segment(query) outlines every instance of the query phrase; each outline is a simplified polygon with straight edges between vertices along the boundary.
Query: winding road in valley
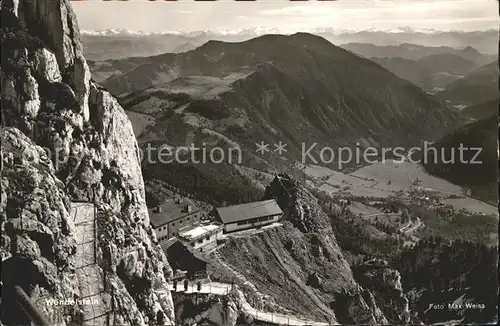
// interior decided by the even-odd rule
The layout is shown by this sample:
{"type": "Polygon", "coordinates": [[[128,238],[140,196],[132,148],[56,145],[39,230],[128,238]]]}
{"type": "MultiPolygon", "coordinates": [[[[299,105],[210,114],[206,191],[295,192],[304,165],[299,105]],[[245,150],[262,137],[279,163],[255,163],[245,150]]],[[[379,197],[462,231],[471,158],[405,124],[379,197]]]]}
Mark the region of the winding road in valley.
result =
{"type": "Polygon", "coordinates": [[[412,222],[410,220],[409,225],[408,225],[401,229],[400,230],[400,231],[405,233],[405,234],[409,235],[416,231],[417,229],[421,227],[422,223],[420,218],[417,217],[417,221],[415,222],[413,226],[411,226],[412,222]]]}

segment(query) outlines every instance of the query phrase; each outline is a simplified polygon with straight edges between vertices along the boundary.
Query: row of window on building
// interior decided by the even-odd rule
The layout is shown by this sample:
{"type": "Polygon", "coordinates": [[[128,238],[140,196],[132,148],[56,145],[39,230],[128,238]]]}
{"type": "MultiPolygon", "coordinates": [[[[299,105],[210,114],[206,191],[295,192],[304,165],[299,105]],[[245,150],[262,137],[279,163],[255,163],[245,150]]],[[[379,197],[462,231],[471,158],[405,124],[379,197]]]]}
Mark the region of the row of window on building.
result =
{"type": "Polygon", "coordinates": [[[238,226],[250,224],[255,223],[263,222],[273,220],[274,217],[272,216],[268,216],[266,217],[254,218],[254,219],[239,221],[237,223],[238,226]]]}
{"type": "MultiPolygon", "coordinates": [[[[169,225],[167,224],[163,226],[162,226],[156,229],[159,231],[165,230],[167,229],[169,225]]],[[[173,227],[177,224],[174,222],[173,222],[169,224],[171,225],[169,226],[173,227]]],[[[183,224],[183,220],[181,218],[179,221],[179,225],[181,225],[183,224]]],[[[190,222],[190,217],[187,217],[186,220],[187,222],[190,222]]],[[[198,217],[195,213],[194,218],[196,219],[198,217]]],[[[188,224],[190,223],[186,223],[188,224]]]]}
{"type": "MultiPolygon", "coordinates": [[[[170,235],[164,235],[166,236],[162,236],[158,238],[158,241],[162,241],[167,240],[172,237],[168,236],[170,235]]],[[[174,231],[172,234],[173,238],[174,237],[177,235],[174,231]]]]}
{"type": "Polygon", "coordinates": [[[213,236],[208,236],[200,238],[195,241],[193,241],[189,244],[192,246],[195,246],[197,244],[201,244],[206,241],[210,241],[213,238],[215,238],[215,236],[211,237],[213,236]]]}

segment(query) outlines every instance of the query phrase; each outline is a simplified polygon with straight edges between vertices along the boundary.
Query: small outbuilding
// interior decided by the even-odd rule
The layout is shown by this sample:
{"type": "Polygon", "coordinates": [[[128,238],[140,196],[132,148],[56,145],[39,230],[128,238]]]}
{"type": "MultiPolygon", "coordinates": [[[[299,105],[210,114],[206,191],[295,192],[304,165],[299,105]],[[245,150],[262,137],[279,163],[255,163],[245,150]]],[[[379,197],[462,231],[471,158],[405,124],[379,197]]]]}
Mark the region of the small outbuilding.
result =
{"type": "Polygon", "coordinates": [[[223,232],[223,225],[215,224],[210,224],[206,225],[200,225],[188,230],[184,231],[180,231],[178,238],[184,242],[189,243],[190,247],[201,252],[207,252],[216,248],[217,244],[217,240],[221,239],[223,232]]]}

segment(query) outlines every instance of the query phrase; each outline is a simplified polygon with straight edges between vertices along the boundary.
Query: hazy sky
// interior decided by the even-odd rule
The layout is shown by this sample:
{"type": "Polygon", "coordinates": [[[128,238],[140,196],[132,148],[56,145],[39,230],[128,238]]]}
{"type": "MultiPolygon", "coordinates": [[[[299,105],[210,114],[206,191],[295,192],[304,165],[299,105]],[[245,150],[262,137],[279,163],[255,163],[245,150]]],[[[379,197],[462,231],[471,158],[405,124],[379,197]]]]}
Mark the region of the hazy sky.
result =
{"type": "Polygon", "coordinates": [[[479,30],[499,27],[498,4],[496,0],[436,0],[432,1],[416,0],[399,1],[383,0],[341,0],[329,2],[322,1],[294,2],[283,0],[258,0],[254,2],[239,2],[232,0],[219,0],[215,2],[196,2],[192,0],[179,0],[175,2],[138,0],[105,2],[101,0],[73,1],[73,7],[77,15],[80,28],[84,30],[124,29],[144,32],[165,31],[175,31],[184,32],[206,30],[218,31],[223,30],[237,30],[260,27],[270,29],[278,29],[284,32],[306,31],[315,28],[330,28],[350,30],[363,30],[372,28],[386,30],[407,27],[418,29],[459,30],[479,30]]]}

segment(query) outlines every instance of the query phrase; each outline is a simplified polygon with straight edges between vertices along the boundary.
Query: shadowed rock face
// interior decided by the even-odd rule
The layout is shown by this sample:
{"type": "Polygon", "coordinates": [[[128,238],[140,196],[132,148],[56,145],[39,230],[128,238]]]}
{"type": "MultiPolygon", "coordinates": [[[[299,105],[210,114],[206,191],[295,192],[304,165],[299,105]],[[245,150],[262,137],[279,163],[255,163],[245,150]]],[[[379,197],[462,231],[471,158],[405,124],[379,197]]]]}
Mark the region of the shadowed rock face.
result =
{"type": "Polygon", "coordinates": [[[489,117],[474,122],[466,125],[445,136],[434,145],[438,153],[445,153],[446,157],[440,161],[432,151],[428,160],[424,166],[427,171],[432,174],[443,178],[456,184],[471,187],[473,196],[492,203],[493,205],[497,203],[498,197],[497,187],[498,173],[497,135],[498,125],[498,115],[490,113],[489,117]],[[459,156],[458,150],[461,146],[475,150],[464,151],[463,156],[459,162],[457,158],[455,164],[446,164],[444,160],[450,160],[451,155],[459,156]],[[469,164],[464,162],[481,162],[481,164],[469,164]],[[453,153],[454,148],[457,153],[453,153]]]}
{"type": "Polygon", "coordinates": [[[373,293],[375,302],[382,310],[389,322],[393,324],[409,324],[410,320],[409,302],[403,291],[400,273],[396,270],[389,268],[374,268],[370,266],[363,266],[356,269],[354,273],[356,278],[363,287],[369,289],[373,293]]]}
{"type": "MultiPolygon", "coordinates": [[[[98,241],[97,262],[107,273],[108,281],[115,293],[115,321],[125,324],[158,323],[157,316],[161,316],[161,323],[171,324],[173,307],[165,277],[169,275],[170,269],[149,225],[137,145],[131,124],[123,110],[111,95],[90,82],[90,73],[84,57],[76,19],[68,0],[11,0],[2,2],[2,125],[0,134],[2,139],[2,200],[0,204],[2,235],[1,260],[10,258],[10,263],[4,266],[5,275],[15,275],[15,283],[20,284],[53,323],[61,325],[75,323],[80,316],[79,307],[49,306],[47,299],[74,299],[81,296],[75,276],[75,231],[71,216],[71,200],[92,201],[94,196],[98,204],[98,241]],[[116,273],[119,264],[132,264],[127,273],[116,273]],[[15,270],[21,262],[28,274],[16,274],[15,270]],[[140,291],[135,291],[134,282],[142,284],[140,291]]],[[[2,306],[2,318],[16,318],[14,313],[2,306]]]]}

